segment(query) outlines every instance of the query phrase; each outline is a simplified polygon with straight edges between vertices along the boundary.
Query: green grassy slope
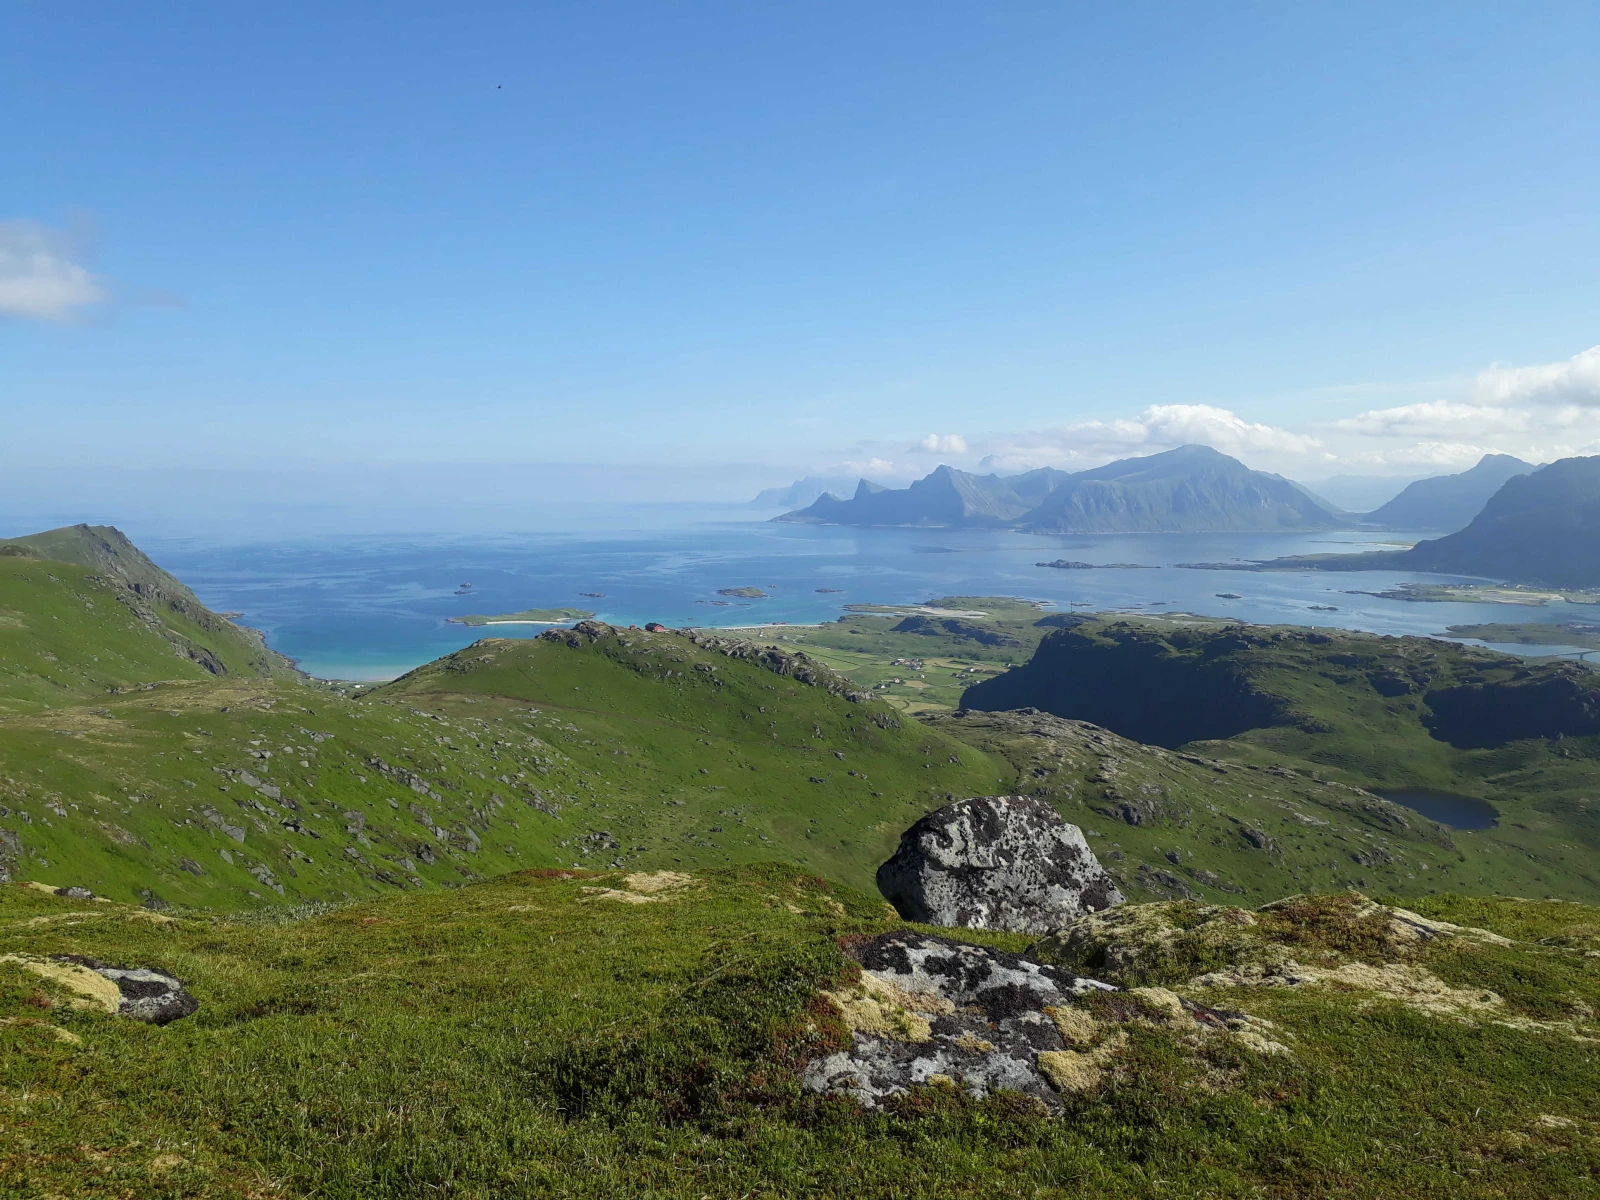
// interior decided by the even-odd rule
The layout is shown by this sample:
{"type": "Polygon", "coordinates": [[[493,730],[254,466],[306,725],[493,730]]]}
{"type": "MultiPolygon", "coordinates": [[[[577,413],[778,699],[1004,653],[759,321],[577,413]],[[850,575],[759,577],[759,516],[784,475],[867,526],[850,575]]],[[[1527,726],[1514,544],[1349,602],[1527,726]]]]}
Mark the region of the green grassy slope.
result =
{"type": "MultiPolygon", "coordinates": [[[[40,701],[50,679],[36,672],[15,675],[4,684],[30,700],[0,718],[0,866],[17,878],[83,886],[124,901],[150,893],[164,902],[229,908],[301,900],[329,900],[451,884],[532,865],[710,866],[781,857],[865,887],[905,826],[948,797],[993,791],[1002,773],[986,756],[872,702],[862,703],[671,635],[606,634],[576,647],[554,640],[484,642],[359,699],[348,699],[293,679],[203,679],[203,669],[169,654],[157,634],[129,641],[116,681],[165,672],[169,682],[108,685],[94,657],[139,632],[115,604],[73,609],[51,592],[66,632],[48,644],[78,649],[47,665],[68,683],[40,701]]],[[[27,567],[66,578],[70,567],[27,567]]]]}
{"type": "Polygon", "coordinates": [[[255,636],[230,625],[224,630],[210,629],[173,611],[153,620],[147,608],[127,603],[129,591],[82,566],[27,557],[0,556],[0,713],[23,711],[89,697],[103,697],[161,681],[210,678],[220,671],[246,677],[280,674],[268,653],[253,647],[255,636]],[[210,666],[196,659],[209,657],[210,666]]]}
{"type": "MultiPolygon", "coordinates": [[[[65,630],[53,627],[53,618],[82,604],[86,588],[121,607],[120,615],[108,605],[97,634],[127,641],[128,622],[116,618],[126,616],[166,642],[169,652],[213,675],[293,675],[292,663],[267,647],[259,632],[236,625],[205,607],[188,588],[154,563],[113,527],[78,525],[0,542],[0,570],[8,583],[0,583],[20,602],[10,613],[12,621],[20,621],[45,648],[58,654],[87,638],[91,645],[99,641],[93,621],[79,627],[76,641],[65,640],[65,630]],[[77,591],[73,597],[49,594],[65,585],[77,591]],[[20,594],[15,588],[29,584],[44,590],[20,594]],[[39,561],[53,564],[44,570],[37,569],[39,561]]],[[[157,667],[159,654],[153,654],[140,682],[193,675],[157,667]]],[[[9,653],[0,641],[0,671],[6,668],[9,653]]],[[[151,651],[159,648],[146,636],[151,651]]]]}
{"type": "MultiPolygon", "coordinates": [[[[450,892],[412,893],[283,924],[189,916],[158,925],[145,913],[0,886],[0,955],[80,954],[175,972],[201,1001],[197,1015],[159,1029],[69,1005],[73,994],[12,961],[0,961],[0,1195],[101,1198],[282,1197],[376,1200],[439,1194],[467,1197],[1139,1197],[1564,1198],[1596,1196],[1600,1146],[1592,1099],[1600,1087],[1591,1016],[1600,998],[1595,909],[1442,898],[1437,906],[1522,940],[1511,946],[1442,941],[1407,960],[1477,997],[1492,989],[1502,998],[1495,1019],[1441,1017],[1355,989],[1178,989],[1272,1019],[1289,1055],[1264,1055],[1217,1043],[1202,1050],[1155,1026],[1133,1026],[1099,1087],[1070,1099],[1068,1117],[1050,1121],[1000,1097],[978,1104],[935,1086],[878,1115],[800,1093],[793,1068],[843,1033],[819,990],[851,976],[836,939],[895,925],[881,903],[775,867],[699,873],[646,902],[622,902],[623,874],[521,873],[450,892]]],[[[1265,925],[1304,958],[1372,959],[1380,944],[1333,906],[1302,905],[1265,925]]],[[[1198,907],[1175,914],[1188,926],[1209,916],[1198,907]]]]}
{"type": "MultiPolygon", "coordinates": [[[[1545,895],[1553,890],[1549,864],[1471,832],[1451,830],[1398,805],[1307,771],[1171,751],[1130,741],[1098,727],[1043,713],[965,711],[927,719],[928,723],[1006,760],[1014,771],[1003,790],[1044,797],[1068,820],[1088,831],[1091,846],[1133,900],[1194,896],[1216,902],[1260,902],[1291,893],[1359,888],[1410,897],[1452,891],[1545,895]]],[[[1578,875],[1562,874],[1561,893],[1600,898],[1578,875]]]]}
{"type": "Polygon", "coordinates": [[[532,703],[576,727],[561,749],[597,780],[604,778],[619,838],[646,845],[651,861],[693,866],[769,857],[777,846],[831,877],[865,888],[908,824],[950,798],[993,791],[1002,769],[982,753],[859,694],[824,669],[813,686],[786,676],[795,661],[781,652],[769,653],[766,666],[724,652],[746,652],[741,643],[703,645],[678,632],[648,633],[588,623],[532,640],[488,640],[420,669],[373,693],[378,701],[404,699],[444,713],[513,711],[532,703]]]}
{"type": "Polygon", "coordinates": [[[1519,878],[1541,894],[1590,898],[1600,895],[1600,873],[1593,864],[1600,847],[1600,703],[1600,677],[1572,663],[1536,663],[1428,639],[1246,626],[1178,617],[1097,621],[1047,637],[1028,665],[970,688],[963,701],[973,708],[1006,709],[1030,704],[1063,716],[1096,722],[1127,736],[1234,761],[1291,768],[1366,789],[1436,788],[1488,799],[1503,813],[1495,829],[1452,834],[1458,845],[1477,845],[1485,865],[1484,886],[1509,891],[1506,879],[1519,878]]]}

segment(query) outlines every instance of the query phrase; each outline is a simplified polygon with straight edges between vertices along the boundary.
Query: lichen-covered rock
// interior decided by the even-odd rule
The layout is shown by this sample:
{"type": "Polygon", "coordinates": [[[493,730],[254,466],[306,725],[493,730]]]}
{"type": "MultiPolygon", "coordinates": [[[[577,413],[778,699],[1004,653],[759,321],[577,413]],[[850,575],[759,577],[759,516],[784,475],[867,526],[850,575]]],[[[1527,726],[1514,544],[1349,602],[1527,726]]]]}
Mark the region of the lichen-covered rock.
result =
{"type": "Polygon", "coordinates": [[[1090,971],[1120,983],[1181,980],[1214,966],[1242,962],[1281,965],[1293,951],[1262,936],[1256,915],[1243,908],[1180,901],[1129,905],[1107,912],[1084,915],[1037,943],[1030,950],[1044,960],[1072,969],[1090,971]]]}
{"type": "Polygon", "coordinates": [[[810,1063],[803,1075],[804,1086],[817,1092],[849,1096],[870,1108],[917,1085],[948,1081],[976,1097],[1000,1087],[1033,1096],[1052,1109],[1060,1107],[1056,1092],[1036,1063],[1041,1052],[1062,1051],[1067,1045],[1048,1010],[1069,1005],[1078,997],[1094,990],[1111,990],[1108,985],[1004,952],[904,930],[881,935],[852,950],[862,969],[860,985],[829,995],[852,1031],[852,1046],[810,1063]]]}
{"type": "Polygon", "coordinates": [[[1184,901],[1125,906],[1112,911],[1084,915],[1036,944],[1029,954],[1067,969],[1088,972],[1123,985],[1156,982],[1174,983],[1213,972],[1245,972],[1251,978],[1281,979],[1284,969],[1307,964],[1335,966],[1352,958],[1378,962],[1409,958],[1439,940],[1454,939],[1506,947],[1513,943],[1488,931],[1428,919],[1403,908],[1378,904],[1357,892],[1323,896],[1292,896],[1252,910],[1184,901]]]}
{"type": "Polygon", "coordinates": [[[876,872],[879,890],[905,919],[938,925],[1049,934],[1084,915],[1122,903],[1123,896],[1091,851],[1079,829],[1063,821],[1047,802],[1033,797],[1001,796],[962,799],[923,817],[903,834],[897,852],[876,872]]]}
{"type": "Polygon", "coordinates": [[[1063,1094],[1096,1088],[1112,1069],[1132,1023],[1162,1028],[1187,1041],[1228,1033],[1257,1038],[1255,1048],[1278,1053],[1284,1048],[1260,1033],[1267,1026],[1241,1014],[1206,1008],[1160,988],[1126,990],[1012,953],[904,930],[884,934],[851,948],[860,968],[859,983],[827,994],[850,1032],[850,1045],[808,1063],[801,1080],[810,1091],[850,1098],[871,1109],[919,1087],[946,1083],[977,1099],[1000,1089],[1032,1098],[1046,1112],[1060,1112],[1063,1094]]]}
{"type": "Polygon", "coordinates": [[[198,1010],[199,1002],[176,978],[148,968],[114,966],[81,955],[56,955],[51,958],[56,962],[76,966],[93,972],[115,984],[118,994],[116,1014],[160,1026],[191,1015],[198,1010]]]}

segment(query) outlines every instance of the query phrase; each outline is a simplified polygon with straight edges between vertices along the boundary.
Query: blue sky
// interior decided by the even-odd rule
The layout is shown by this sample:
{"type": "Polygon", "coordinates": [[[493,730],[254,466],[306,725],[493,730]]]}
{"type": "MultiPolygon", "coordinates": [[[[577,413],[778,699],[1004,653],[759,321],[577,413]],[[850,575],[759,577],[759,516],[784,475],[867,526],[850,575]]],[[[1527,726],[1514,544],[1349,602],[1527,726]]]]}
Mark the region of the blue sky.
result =
{"type": "Polygon", "coordinates": [[[1003,468],[1091,462],[1195,439],[1299,476],[1452,470],[1488,448],[1552,458],[1600,438],[1600,304],[1600,7],[1578,4],[411,4],[137,5],[21,0],[0,11],[0,124],[6,131],[0,220],[0,471],[205,468],[299,479],[390,464],[566,464],[563,487],[607,489],[613,464],[655,464],[664,494],[716,498],[810,471],[919,475],[941,460],[1003,468]]]}

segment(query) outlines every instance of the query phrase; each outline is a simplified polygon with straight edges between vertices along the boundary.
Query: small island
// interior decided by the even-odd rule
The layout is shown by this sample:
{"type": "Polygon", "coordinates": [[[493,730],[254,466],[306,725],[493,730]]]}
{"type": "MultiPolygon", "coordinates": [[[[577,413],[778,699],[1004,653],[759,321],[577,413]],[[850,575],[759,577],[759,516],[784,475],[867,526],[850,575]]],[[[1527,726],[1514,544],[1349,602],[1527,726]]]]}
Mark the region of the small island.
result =
{"type": "Polygon", "coordinates": [[[472,614],[447,618],[447,622],[472,626],[480,626],[502,624],[562,624],[567,622],[591,618],[595,615],[592,611],[566,607],[546,609],[530,609],[514,613],[491,615],[472,614]]]}
{"type": "Polygon", "coordinates": [[[1069,570],[1120,569],[1156,569],[1145,564],[1119,563],[1098,564],[1062,559],[1052,561],[1035,563],[1036,567],[1069,570]]]}
{"type": "Polygon", "coordinates": [[[1446,635],[1455,638],[1470,638],[1488,643],[1509,644],[1574,646],[1589,649],[1600,649],[1600,626],[1577,622],[1559,623],[1508,623],[1462,624],[1446,626],[1446,635]]]}
{"type": "Polygon", "coordinates": [[[768,598],[767,593],[757,587],[736,587],[732,588],[717,589],[718,595],[751,599],[760,598],[768,598]]]}
{"type": "Polygon", "coordinates": [[[1542,590],[1512,585],[1403,583],[1394,588],[1378,591],[1347,590],[1349,594],[1366,595],[1387,599],[1424,603],[1430,602],[1447,603],[1453,602],[1492,603],[1531,607],[1544,607],[1554,600],[1572,603],[1596,603],[1600,598],[1595,592],[1542,590]]]}

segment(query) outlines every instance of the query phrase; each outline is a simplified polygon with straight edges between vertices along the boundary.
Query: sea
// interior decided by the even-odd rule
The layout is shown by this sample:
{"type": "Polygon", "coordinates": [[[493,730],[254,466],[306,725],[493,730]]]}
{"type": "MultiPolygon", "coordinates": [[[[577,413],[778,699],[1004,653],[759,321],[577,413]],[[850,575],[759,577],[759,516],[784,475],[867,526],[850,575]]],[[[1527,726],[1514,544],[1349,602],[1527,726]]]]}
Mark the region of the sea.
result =
{"type": "MultiPolygon", "coordinates": [[[[1407,572],[1247,572],[1179,567],[1179,563],[1240,563],[1303,554],[1383,549],[1426,534],[1347,532],[1039,536],[998,530],[863,529],[776,523],[742,509],[620,506],[610,512],[512,534],[339,535],[243,541],[165,535],[136,539],[157,562],[190,585],[205,604],[263,632],[270,645],[319,678],[367,681],[390,679],[485,636],[533,637],[547,625],[463,626],[448,618],[558,607],[586,608],[608,623],[738,627],[833,622],[848,604],[917,604],[935,597],[1005,595],[1040,601],[1065,610],[1203,614],[1252,622],[1341,628],[1387,634],[1443,635],[1447,626],[1496,622],[1560,622],[1600,617],[1593,606],[1557,602],[1543,607],[1406,601],[1371,595],[1405,583],[1482,582],[1407,572]],[[1098,564],[1094,569],[1054,569],[1037,565],[1058,558],[1098,564]],[[766,598],[746,599],[718,594],[731,588],[759,588],[766,598]]],[[[1579,647],[1506,645],[1494,648],[1531,655],[1583,654],[1579,647]]]]}

